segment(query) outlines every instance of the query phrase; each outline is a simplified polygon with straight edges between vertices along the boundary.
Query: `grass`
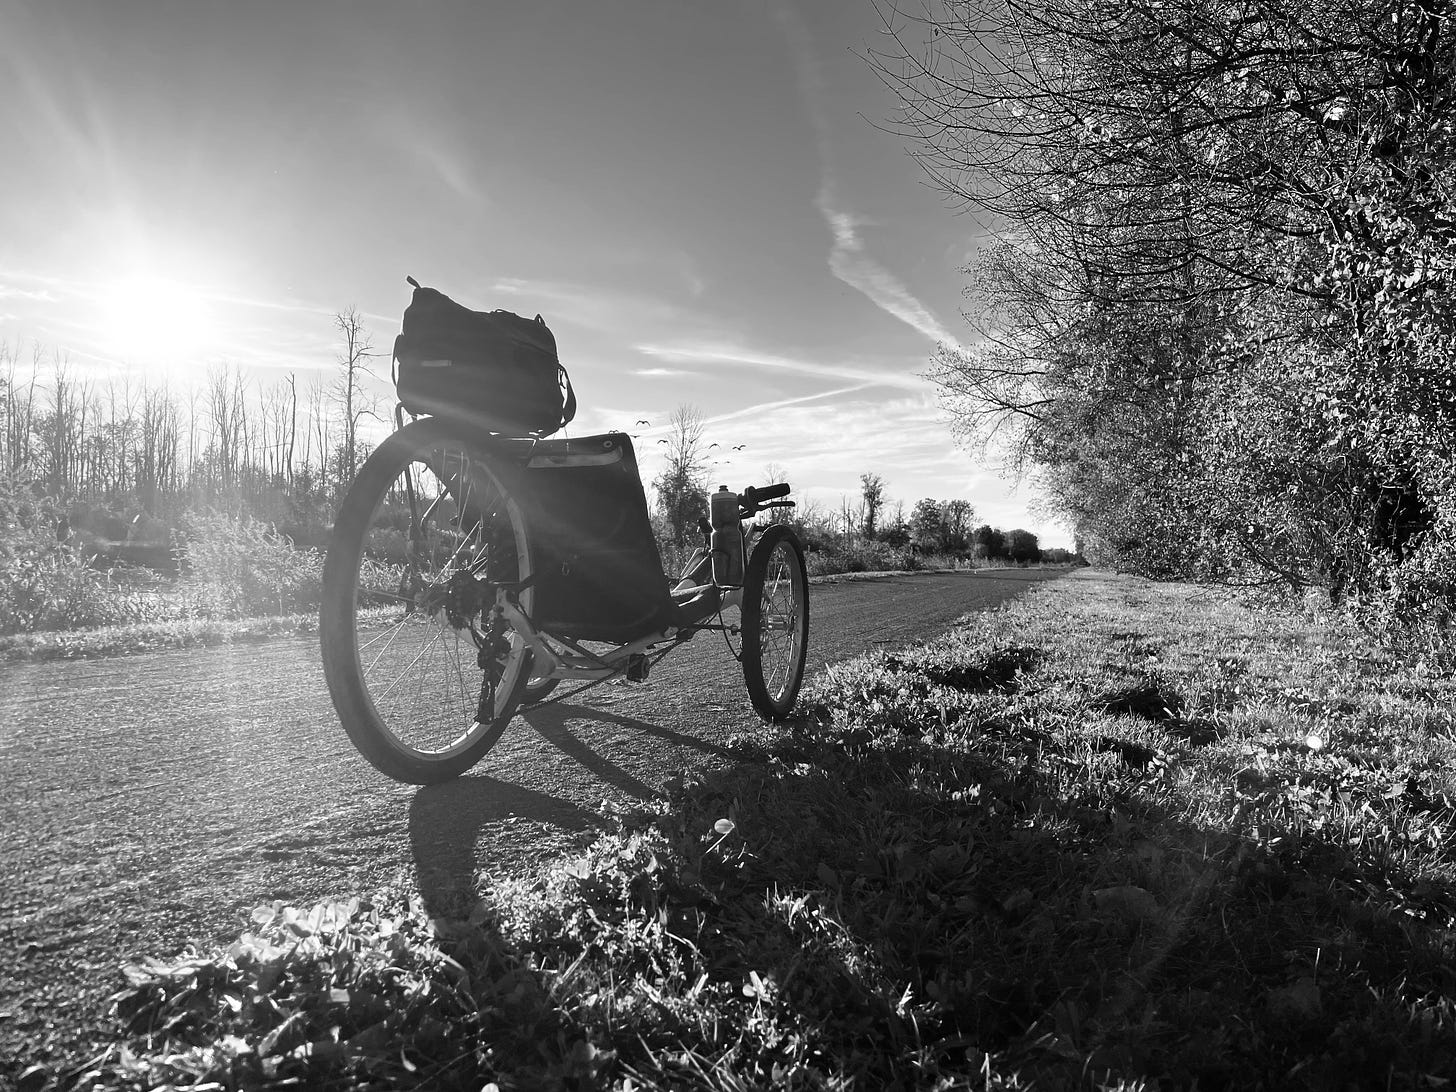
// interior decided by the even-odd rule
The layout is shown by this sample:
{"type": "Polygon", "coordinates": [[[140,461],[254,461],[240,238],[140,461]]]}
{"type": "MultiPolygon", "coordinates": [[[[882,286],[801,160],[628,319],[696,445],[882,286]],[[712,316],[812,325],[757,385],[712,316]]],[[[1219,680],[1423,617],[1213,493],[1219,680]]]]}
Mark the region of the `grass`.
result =
{"type": "Polygon", "coordinates": [[[180,649],[201,648],[268,639],[280,635],[315,633],[319,617],[315,610],[306,614],[285,614],[236,619],[185,618],[121,624],[82,630],[48,631],[0,636],[0,661],[38,661],[95,658],[180,649]]]}
{"type": "Polygon", "coordinates": [[[902,572],[947,569],[983,568],[1011,564],[1008,560],[974,560],[949,554],[928,554],[915,552],[906,547],[897,548],[878,541],[834,544],[830,549],[810,550],[806,556],[806,566],[811,577],[890,571],[902,572]]]}
{"type": "Polygon", "coordinates": [[[1456,1077],[1456,885],[1448,845],[1455,817],[1456,684],[1419,656],[1393,657],[1331,629],[1249,610],[1209,592],[1082,571],[1038,588],[1013,605],[926,645],[836,665],[808,687],[797,722],[737,737],[735,763],[686,781],[655,807],[617,816],[611,831],[541,875],[496,880],[481,899],[428,907],[406,891],[300,910],[269,904],[231,948],[130,968],[111,1044],[68,1074],[77,1087],[262,1087],[282,1082],[333,1087],[839,1089],[1442,1088],[1456,1077]]]}

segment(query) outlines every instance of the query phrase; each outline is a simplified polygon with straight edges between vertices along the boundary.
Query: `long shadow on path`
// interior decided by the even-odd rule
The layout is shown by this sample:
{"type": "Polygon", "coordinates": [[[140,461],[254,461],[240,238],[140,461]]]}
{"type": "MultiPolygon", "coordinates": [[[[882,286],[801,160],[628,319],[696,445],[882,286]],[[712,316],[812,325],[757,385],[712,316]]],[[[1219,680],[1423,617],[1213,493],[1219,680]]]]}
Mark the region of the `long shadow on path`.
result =
{"type": "MultiPolygon", "coordinates": [[[[536,826],[545,825],[569,833],[582,833],[600,827],[600,815],[571,799],[491,776],[467,776],[446,784],[421,788],[411,800],[409,822],[411,845],[419,889],[432,913],[459,913],[475,899],[475,876],[481,864],[481,844],[490,829],[524,821],[536,826]]],[[[619,714],[564,702],[527,711],[523,718],[539,736],[581,769],[572,780],[576,796],[599,800],[607,789],[641,802],[657,797],[659,791],[621,764],[601,754],[578,735],[582,723],[627,739],[633,750],[649,737],[706,756],[725,758],[731,754],[725,748],[663,726],[619,714]],[[592,781],[600,782],[600,789],[589,787],[592,781]]]]}

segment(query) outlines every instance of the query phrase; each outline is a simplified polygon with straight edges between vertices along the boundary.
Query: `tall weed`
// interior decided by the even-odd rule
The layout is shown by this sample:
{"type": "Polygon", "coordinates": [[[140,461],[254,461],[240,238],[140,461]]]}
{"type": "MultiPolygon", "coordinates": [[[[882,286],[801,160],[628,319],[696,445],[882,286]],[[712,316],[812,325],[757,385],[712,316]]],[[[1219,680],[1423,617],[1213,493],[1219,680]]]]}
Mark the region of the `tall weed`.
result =
{"type": "Polygon", "coordinates": [[[321,598],[322,556],[316,550],[296,550],[288,538],[277,532],[271,524],[214,510],[189,514],[178,544],[187,570],[183,595],[194,612],[208,618],[230,618],[317,610],[321,598]]]}
{"type": "Polygon", "coordinates": [[[36,496],[20,484],[0,478],[0,634],[85,628],[137,620],[142,610],[141,598],[115,586],[109,573],[92,569],[89,557],[72,543],[59,540],[62,510],[51,497],[36,496]]]}

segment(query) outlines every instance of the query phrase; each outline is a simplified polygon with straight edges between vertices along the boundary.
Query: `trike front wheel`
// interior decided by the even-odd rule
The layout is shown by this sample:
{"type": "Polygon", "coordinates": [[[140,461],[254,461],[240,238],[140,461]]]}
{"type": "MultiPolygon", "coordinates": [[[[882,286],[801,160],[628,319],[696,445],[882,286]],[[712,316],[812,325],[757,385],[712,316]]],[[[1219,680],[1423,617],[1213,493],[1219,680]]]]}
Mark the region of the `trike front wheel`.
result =
{"type": "Polygon", "coordinates": [[[755,543],[745,568],[741,613],[742,662],[748,694],[756,711],[766,719],[781,720],[787,716],[795,703],[802,681],[807,653],[809,614],[807,575],[802,546],[791,530],[781,525],[770,526],[755,543]]]}
{"type": "MultiPolygon", "coordinates": [[[[516,709],[531,672],[532,655],[526,643],[494,616],[496,584],[528,580],[532,571],[525,523],[511,487],[508,461],[438,420],[421,420],[394,433],[366,460],[340,508],[325,565],[320,628],[323,666],[333,703],[353,744],[375,767],[396,780],[420,785],[450,780],[472,767],[499,738],[516,709]]],[[[531,588],[518,592],[520,605],[530,614],[531,588]]]]}

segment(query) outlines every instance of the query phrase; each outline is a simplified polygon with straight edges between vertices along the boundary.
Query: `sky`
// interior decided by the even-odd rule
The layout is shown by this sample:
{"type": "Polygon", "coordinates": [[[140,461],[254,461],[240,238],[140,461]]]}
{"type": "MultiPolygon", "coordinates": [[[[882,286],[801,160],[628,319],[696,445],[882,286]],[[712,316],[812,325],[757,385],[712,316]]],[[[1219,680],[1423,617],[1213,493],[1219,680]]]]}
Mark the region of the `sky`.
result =
{"type": "Polygon", "coordinates": [[[935,345],[973,339],[962,314],[965,267],[985,240],[973,218],[953,211],[891,131],[897,102],[863,55],[889,44],[871,0],[531,0],[66,0],[0,0],[0,123],[8,137],[0,187],[0,341],[59,351],[96,376],[136,373],[200,384],[209,366],[229,362],[260,383],[337,368],[336,312],[356,307],[378,350],[391,346],[410,293],[407,274],[475,308],[541,313],[552,327],[581,403],[572,436],[619,428],[633,434],[648,481],[673,409],[693,405],[706,420],[714,484],[747,485],[780,466],[799,495],[835,510],[871,471],[908,510],[921,497],[969,499],[982,522],[1037,531],[1045,546],[1070,546],[1070,532],[1036,513],[1034,491],[1005,477],[993,460],[958,447],[927,370],[935,345]]]}

